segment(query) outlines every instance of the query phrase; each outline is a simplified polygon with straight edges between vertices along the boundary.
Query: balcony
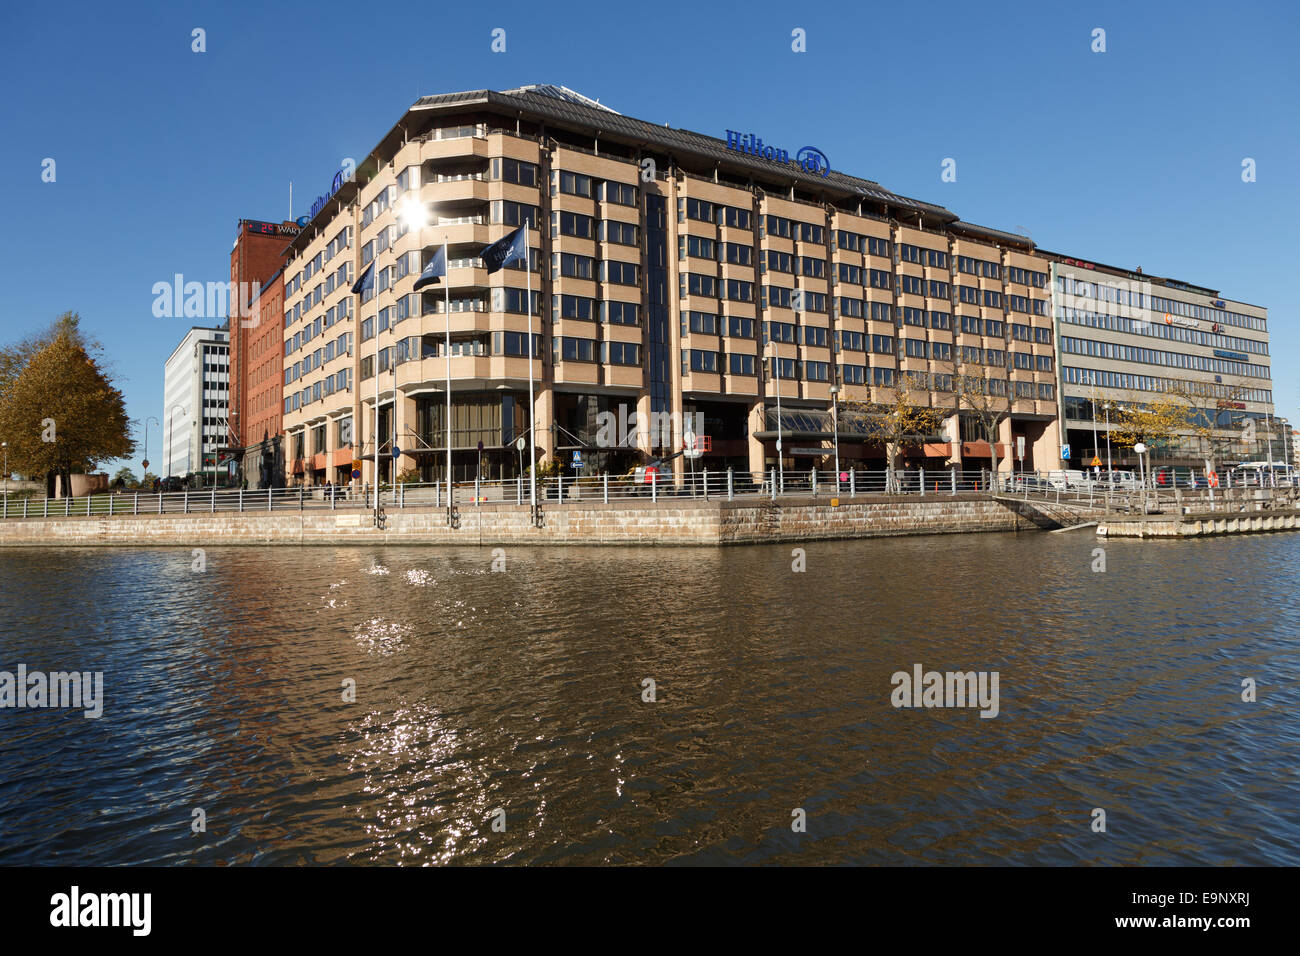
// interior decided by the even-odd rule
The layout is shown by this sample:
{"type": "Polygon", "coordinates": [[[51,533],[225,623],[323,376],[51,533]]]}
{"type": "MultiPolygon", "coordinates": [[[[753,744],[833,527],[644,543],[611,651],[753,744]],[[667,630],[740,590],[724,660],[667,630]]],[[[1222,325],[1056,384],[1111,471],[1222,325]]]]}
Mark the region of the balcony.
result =
{"type": "Polygon", "coordinates": [[[439,205],[454,202],[487,202],[489,198],[489,185],[485,178],[480,176],[448,176],[445,181],[437,180],[423,183],[420,190],[420,198],[423,203],[435,208],[439,205]]]}

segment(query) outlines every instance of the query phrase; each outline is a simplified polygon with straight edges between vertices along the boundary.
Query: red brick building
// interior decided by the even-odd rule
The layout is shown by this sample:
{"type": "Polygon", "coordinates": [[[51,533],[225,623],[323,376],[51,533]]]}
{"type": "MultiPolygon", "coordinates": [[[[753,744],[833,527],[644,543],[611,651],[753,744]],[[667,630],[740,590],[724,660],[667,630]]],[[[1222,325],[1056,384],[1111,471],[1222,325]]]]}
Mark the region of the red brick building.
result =
{"type": "Polygon", "coordinates": [[[239,464],[239,471],[250,489],[284,485],[282,437],[283,352],[284,252],[300,228],[295,222],[269,223],[264,221],[241,219],[231,257],[231,313],[243,306],[243,312],[230,317],[230,426],[229,451],[239,464]]]}

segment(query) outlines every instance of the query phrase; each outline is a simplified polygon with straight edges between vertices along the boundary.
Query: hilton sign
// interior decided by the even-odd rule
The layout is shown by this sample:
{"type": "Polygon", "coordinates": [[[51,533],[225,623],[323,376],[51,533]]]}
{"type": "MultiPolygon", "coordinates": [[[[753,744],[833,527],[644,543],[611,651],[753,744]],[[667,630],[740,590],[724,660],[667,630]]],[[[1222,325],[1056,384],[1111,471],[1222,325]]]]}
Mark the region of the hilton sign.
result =
{"type": "Polygon", "coordinates": [[[727,149],[742,152],[755,157],[794,165],[806,173],[819,174],[825,178],[829,173],[829,164],[825,154],[815,147],[807,146],[800,149],[792,161],[786,149],[764,144],[762,140],[753,133],[744,134],[733,130],[726,130],[727,149]]]}

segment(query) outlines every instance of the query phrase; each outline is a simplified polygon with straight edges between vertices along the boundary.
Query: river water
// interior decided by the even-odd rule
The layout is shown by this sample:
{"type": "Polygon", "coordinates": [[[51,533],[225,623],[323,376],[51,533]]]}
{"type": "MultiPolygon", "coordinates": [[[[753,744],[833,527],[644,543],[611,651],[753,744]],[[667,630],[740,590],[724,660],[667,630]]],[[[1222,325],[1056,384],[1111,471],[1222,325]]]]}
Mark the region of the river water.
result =
{"type": "Polygon", "coordinates": [[[21,549],[0,551],[0,671],[103,671],[103,716],[94,720],[73,709],[0,709],[0,864],[439,863],[1300,864],[1300,605],[1295,598],[1300,534],[1170,542],[1097,540],[1087,533],[995,534],[806,544],[803,571],[791,545],[718,549],[524,548],[491,549],[418,547],[208,548],[201,566],[189,549],[21,549]],[[999,673],[997,717],[970,707],[893,707],[893,673],[925,670],[999,673]],[[1241,700],[1246,678],[1257,682],[1256,702],[1241,700]]]}

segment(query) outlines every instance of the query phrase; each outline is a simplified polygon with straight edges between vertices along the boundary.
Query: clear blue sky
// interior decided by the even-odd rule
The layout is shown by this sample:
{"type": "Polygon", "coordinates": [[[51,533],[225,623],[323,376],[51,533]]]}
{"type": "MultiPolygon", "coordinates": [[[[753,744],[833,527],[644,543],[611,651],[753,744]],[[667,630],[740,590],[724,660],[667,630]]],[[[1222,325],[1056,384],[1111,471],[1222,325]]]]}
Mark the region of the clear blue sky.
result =
{"type": "MultiPolygon", "coordinates": [[[[236,218],[280,219],[288,214],[288,182],[295,181],[295,215],[326,187],[343,157],[363,157],[418,94],[546,82],[567,85],[629,115],[721,136],[726,128],[752,130],[771,143],[819,146],[835,168],[879,181],[893,191],[943,204],[968,221],[1028,233],[1044,248],[1193,282],[1269,308],[1278,413],[1300,423],[1298,252],[1300,248],[1300,17],[1296,3],[1133,3],[723,4],[478,3],[56,3],[5,5],[0,17],[0,70],[6,94],[0,105],[0,170],[8,187],[0,246],[0,341],[15,340],[73,309],[105,347],[132,418],[163,417],[162,364],[191,323],[152,316],[152,285],[180,272],[193,281],[226,281],[236,218]],[[491,30],[506,29],[506,53],[490,52],[491,30]],[[941,161],[957,160],[957,182],[940,182],[941,161]],[[191,30],[205,29],[207,52],[191,52],[191,30]],[[794,28],[807,31],[807,53],[790,50],[794,28]],[[40,181],[44,158],[56,159],[57,182],[40,181]],[[1257,182],[1240,179],[1245,156],[1257,161],[1257,182]],[[1106,53],[1090,51],[1094,28],[1106,30],[1106,53]]],[[[149,454],[161,459],[159,431],[151,427],[149,454]]]]}

